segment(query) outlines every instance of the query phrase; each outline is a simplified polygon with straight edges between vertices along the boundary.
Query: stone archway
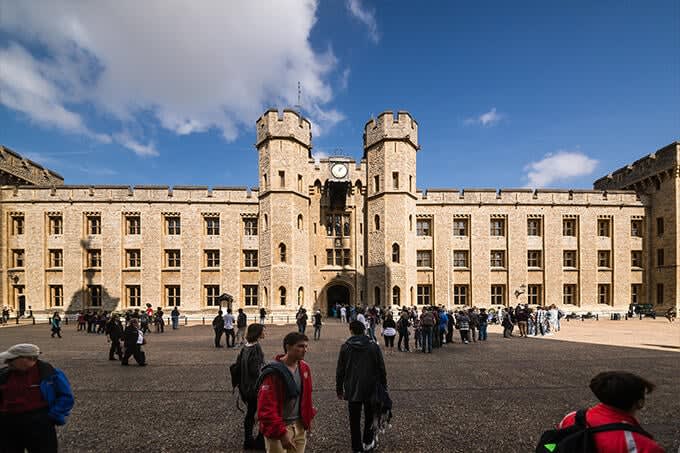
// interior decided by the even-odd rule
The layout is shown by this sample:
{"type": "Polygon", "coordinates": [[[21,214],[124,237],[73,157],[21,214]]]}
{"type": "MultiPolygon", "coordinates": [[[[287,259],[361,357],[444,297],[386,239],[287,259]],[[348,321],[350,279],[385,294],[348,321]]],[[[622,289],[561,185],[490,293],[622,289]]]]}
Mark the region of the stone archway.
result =
{"type": "Polygon", "coordinates": [[[331,308],[335,306],[337,302],[341,305],[349,305],[351,301],[351,288],[343,284],[337,283],[330,283],[326,290],[326,303],[325,312],[326,316],[331,316],[331,308]]]}

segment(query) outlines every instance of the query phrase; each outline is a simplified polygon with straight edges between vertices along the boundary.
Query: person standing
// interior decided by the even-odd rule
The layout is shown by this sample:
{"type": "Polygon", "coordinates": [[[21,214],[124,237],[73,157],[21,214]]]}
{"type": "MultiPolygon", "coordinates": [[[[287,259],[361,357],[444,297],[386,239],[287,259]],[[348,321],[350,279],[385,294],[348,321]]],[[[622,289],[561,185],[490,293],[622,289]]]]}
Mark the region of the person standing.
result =
{"type": "Polygon", "coordinates": [[[227,348],[235,348],[235,340],[234,325],[235,321],[231,308],[228,308],[226,313],[223,317],[224,323],[223,327],[225,334],[225,342],[227,348]]]}
{"type": "Polygon", "coordinates": [[[306,309],[302,308],[301,307],[296,316],[296,320],[298,328],[299,333],[305,334],[306,326],[308,321],[308,317],[306,313],[306,309]]]}
{"type": "Polygon", "coordinates": [[[120,365],[128,366],[129,357],[133,356],[139,366],[147,366],[145,355],[141,348],[145,341],[143,333],[139,328],[139,321],[135,318],[131,318],[129,325],[125,328],[124,335],[125,352],[120,365]]]}
{"type": "Polygon", "coordinates": [[[61,335],[61,318],[58,312],[54,312],[54,313],[50,321],[51,327],[51,336],[53,339],[56,334],[58,338],[62,338],[61,335]]]}
{"type": "Polygon", "coordinates": [[[238,343],[241,348],[244,344],[247,325],[247,317],[242,308],[239,307],[236,322],[237,329],[236,338],[235,342],[239,342],[238,343]]]}
{"type": "Polygon", "coordinates": [[[435,320],[434,315],[431,311],[424,308],[420,318],[420,323],[422,330],[422,336],[421,340],[422,344],[422,353],[432,353],[432,343],[433,329],[435,325],[435,320]]]}
{"type": "Polygon", "coordinates": [[[410,352],[409,343],[409,333],[408,329],[410,324],[407,311],[401,311],[401,315],[397,323],[397,331],[399,335],[398,340],[398,350],[401,351],[410,352]],[[403,349],[402,346],[402,341],[403,343],[403,349]]]}
{"type": "Polygon", "coordinates": [[[63,426],[74,405],[74,399],[69,382],[64,373],[46,362],[39,360],[40,352],[38,346],[31,344],[16,344],[0,354],[0,363],[7,365],[0,372],[0,452],[22,452],[26,449],[30,452],[57,453],[58,443],[55,426],[63,426]]]}
{"type": "Polygon", "coordinates": [[[239,391],[241,398],[246,404],[247,409],[244,420],[244,449],[264,449],[264,440],[262,434],[258,434],[257,438],[253,438],[253,431],[255,420],[255,416],[257,409],[257,389],[256,385],[260,371],[264,364],[264,355],[258,340],[265,338],[265,330],[263,324],[252,324],[248,326],[245,336],[246,342],[238,357],[241,378],[239,386],[239,391]]]}
{"type": "Polygon", "coordinates": [[[261,307],[259,311],[260,320],[260,324],[265,324],[266,316],[267,313],[265,308],[263,307],[261,307]]]}
{"type": "Polygon", "coordinates": [[[481,308],[478,318],[479,340],[482,341],[486,341],[488,337],[487,333],[488,323],[488,316],[485,308],[481,308]]]}
{"type": "Polygon", "coordinates": [[[291,453],[304,453],[306,445],[306,432],[310,429],[316,410],[312,404],[312,379],[310,366],[303,360],[308,346],[308,337],[298,332],[291,332],[283,338],[284,354],[276,356],[274,361],[264,366],[258,379],[258,398],[257,411],[260,431],[265,439],[266,452],[275,453],[284,452],[291,453]]]}
{"type": "Polygon", "coordinates": [[[322,316],[320,310],[317,310],[315,314],[312,316],[313,320],[314,334],[314,340],[319,340],[320,338],[321,329],[322,325],[322,316]]]}
{"type": "Polygon", "coordinates": [[[351,336],[341,347],[336,368],[336,391],[338,399],[343,399],[348,402],[351,442],[353,452],[361,452],[373,450],[376,446],[373,428],[373,419],[374,415],[371,400],[375,395],[377,385],[387,386],[385,365],[382,353],[379,346],[365,335],[365,325],[358,321],[354,321],[349,324],[351,336]],[[361,429],[361,418],[362,408],[364,413],[364,422],[363,437],[361,429]]]}
{"type": "Polygon", "coordinates": [[[394,320],[391,312],[388,312],[385,320],[383,323],[383,333],[385,345],[387,351],[393,351],[394,343],[394,339],[396,335],[396,324],[394,320]]]}
{"type": "Polygon", "coordinates": [[[340,313],[341,323],[347,323],[347,307],[343,305],[340,309],[340,313]]]}
{"type": "Polygon", "coordinates": [[[123,357],[121,346],[121,340],[123,336],[123,328],[118,316],[119,315],[112,315],[112,316],[107,323],[105,330],[107,336],[111,344],[109,351],[109,360],[117,360],[114,358],[114,354],[117,354],[120,361],[123,357]]]}
{"type": "Polygon", "coordinates": [[[171,313],[172,328],[174,330],[178,329],[180,313],[177,307],[175,306],[171,313]]]}
{"type": "Polygon", "coordinates": [[[163,317],[164,313],[163,312],[162,307],[157,307],[157,309],[154,314],[154,323],[156,331],[156,333],[164,333],[164,322],[163,317]]]}
{"type": "Polygon", "coordinates": [[[223,312],[219,309],[218,313],[212,322],[212,326],[214,330],[214,344],[215,348],[222,348],[221,342],[221,338],[224,333],[224,321],[223,312]]]}

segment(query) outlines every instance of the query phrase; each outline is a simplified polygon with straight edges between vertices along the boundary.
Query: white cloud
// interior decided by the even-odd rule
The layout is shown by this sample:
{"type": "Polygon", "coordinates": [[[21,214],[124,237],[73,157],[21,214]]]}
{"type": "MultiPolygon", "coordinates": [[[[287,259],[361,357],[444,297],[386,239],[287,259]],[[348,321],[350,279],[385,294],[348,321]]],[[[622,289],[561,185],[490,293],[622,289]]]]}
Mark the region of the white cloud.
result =
{"type": "Polygon", "coordinates": [[[316,150],[312,152],[312,157],[315,161],[315,165],[316,163],[318,165],[321,159],[326,159],[330,156],[329,155],[326,151],[319,149],[316,150]]]}
{"type": "Polygon", "coordinates": [[[339,80],[339,89],[343,91],[347,89],[349,81],[350,71],[351,73],[350,68],[346,68],[341,74],[339,80]]]}
{"type": "Polygon", "coordinates": [[[524,177],[528,180],[527,187],[536,188],[544,187],[556,182],[592,174],[599,162],[578,151],[573,151],[561,150],[555,153],[548,153],[542,160],[529,163],[524,169],[527,173],[524,177]]]}
{"type": "Polygon", "coordinates": [[[498,113],[494,106],[491,110],[478,116],[465,119],[464,124],[469,125],[473,125],[478,124],[484,126],[493,126],[506,116],[505,115],[498,113]]]}
{"type": "Polygon", "coordinates": [[[375,11],[366,9],[362,4],[362,0],[347,0],[346,3],[347,8],[351,15],[367,26],[370,38],[376,45],[380,40],[380,35],[378,31],[377,23],[375,17],[375,11]]]}
{"type": "Polygon", "coordinates": [[[133,139],[128,133],[124,132],[123,133],[119,133],[114,136],[115,140],[120,144],[125,147],[131,150],[136,154],[140,156],[146,157],[151,156],[158,156],[160,153],[156,149],[153,143],[150,142],[146,145],[145,145],[133,139]]]}
{"type": "MultiPolygon", "coordinates": [[[[85,134],[99,141],[109,142],[116,131],[91,132],[78,109],[95,107],[97,111],[120,123],[119,133],[136,124],[158,125],[181,136],[217,128],[227,140],[234,140],[242,129],[251,130],[257,117],[269,106],[291,106],[297,103],[297,81],[302,83],[305,110],[321,130],[326,130],[345,117],[328,105],[334,97],[328,80],[338,64],[332,50],[314,51],[308,38],[316,20],[316,0],[284,0],[273,2],[203,0],[200,7],[179,0],[161,0],[102,2],[83,2],[75,0],[25,1],[0,0],[0,29],[10,37],[6,46],[0,48],[2,104],[26,114],[34,120],[68,131],[85,134]],[[41,48],[40,53],[30,54],[27,49],[41,48]]],[[[136,144],[133,150],[152,155],[153,146],[136,144]]]]}

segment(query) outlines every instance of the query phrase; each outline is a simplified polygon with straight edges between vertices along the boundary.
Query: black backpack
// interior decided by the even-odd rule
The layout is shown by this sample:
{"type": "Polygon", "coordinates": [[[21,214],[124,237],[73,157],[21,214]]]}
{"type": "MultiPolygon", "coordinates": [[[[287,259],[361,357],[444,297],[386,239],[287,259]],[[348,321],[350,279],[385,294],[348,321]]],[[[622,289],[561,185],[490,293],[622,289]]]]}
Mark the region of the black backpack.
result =
{"type": "Polygon", "coordinates": [[[586,409],[582,409],[576,412],[575,423],[568,427],[560,429],[556,428],[545,431],[541,436],[535,450],[536,453],[558,453],[562,452],[575,453],[596,453],[597,451],[592,434],[600,432],[611,431],[626,431],[635,432],[650,438],[654,438],[651,435],[638,426],[625,423],[615,423],[602,425],[595,427],[588,427],[586,424],[586,409]]]}

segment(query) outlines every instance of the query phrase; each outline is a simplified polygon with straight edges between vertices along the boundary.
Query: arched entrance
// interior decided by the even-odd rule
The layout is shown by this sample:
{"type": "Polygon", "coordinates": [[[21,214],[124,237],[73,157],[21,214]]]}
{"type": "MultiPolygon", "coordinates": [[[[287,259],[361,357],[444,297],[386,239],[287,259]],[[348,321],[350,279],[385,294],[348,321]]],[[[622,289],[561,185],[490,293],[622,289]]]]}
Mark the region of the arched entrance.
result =
{"type": "Polygon", "coordinates": [[[350,291],[348,287],[344,285],[339,284],[335,284],[328,287],[326,294],[326,315],[331,317],[331,308],[337,304],[344,305],[348,305],[350,302],[350,291]]]}

